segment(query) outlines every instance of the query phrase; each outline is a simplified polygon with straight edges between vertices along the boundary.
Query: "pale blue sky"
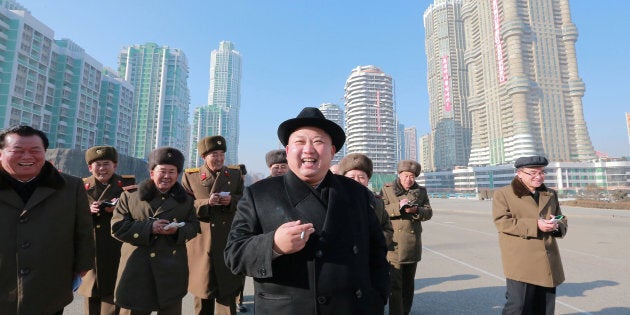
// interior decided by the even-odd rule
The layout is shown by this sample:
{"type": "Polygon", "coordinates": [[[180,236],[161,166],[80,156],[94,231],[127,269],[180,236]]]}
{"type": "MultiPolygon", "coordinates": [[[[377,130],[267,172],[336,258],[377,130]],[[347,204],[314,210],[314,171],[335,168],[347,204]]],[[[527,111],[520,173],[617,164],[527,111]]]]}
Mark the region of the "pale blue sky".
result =
{"type": "MultiPolygon", "coordinates": [[[[188,85],[191,93],[191,109],[206,104],[209,81],[209,54],[223,40],[233,41],[243,57],[243,75],[241,89],[241,128],[239,152],[240,162],[245,163],[250,171],[268,173],[263,159],[266,152],[279,147],[276,132],[279,122],[296,116],[302,107],[331,102],[343,105],[344,83],[353,68],[360,65],[374,64],[394,78],[398,117],[405,126],[416,126],[421,135],[429,131],[426,64],[422,15],[432,1],[389,0],[385,1],[353,0],[281,1],[234,0],[230,1],[198,0],[167,1],[163,0],[18,0],[37,18],[54,30],[56,39],[68,38],[74,41],[105,66],[116,68],[119,50],[124,46],[150,42],[182,49],[188,58],[190,73],[188,85]]],[[[630,23],[630,1],[606,0],[570,0],[572,15],[579,32],[577,47],[579,74],[586,84],[586,93],[583,99],[585,116],[594,148],[614,156],[630,155],[630,146],[623,112],[630,112],[630,102],[624,93],[630,89],[629,81],[630,23]]]]}

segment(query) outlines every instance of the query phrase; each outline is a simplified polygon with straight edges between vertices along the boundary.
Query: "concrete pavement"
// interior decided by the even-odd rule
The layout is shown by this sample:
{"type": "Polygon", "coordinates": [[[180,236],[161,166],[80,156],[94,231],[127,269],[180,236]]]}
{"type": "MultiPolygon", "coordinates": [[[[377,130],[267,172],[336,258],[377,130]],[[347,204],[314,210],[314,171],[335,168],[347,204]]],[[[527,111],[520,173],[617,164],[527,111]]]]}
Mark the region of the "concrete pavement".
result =
{"type": "MultiPolygon", "coordinates": [[[[483,201],[459,199],[431,199],[434,212],[433,219],[423,223],[423,259],[418,265],[415,284],[416,288],[412,314],[500,314],[504,301],[505,287],[496,232],[491,217],[491,201],[483,201]]],[[[566,239],[558,240],[567,281],[557,288],[556,314],[596,314],[601,315],[630,314],[630,266],[630,251],[627,242],[630,237],[630,211],[562,207],[569,220],[569,228],[566,239]]],[[[83,297],[77,296],[74,302],[66,308],[64,314],[82,314],[83,297]]],[[[252,314],[253,286],[249,278],[245,290],[246,300],[250,310],[247,314],[252,314]]],[[[192,314],[192,298],[188,295],[184,301],[183,314],[192,314]]]]}

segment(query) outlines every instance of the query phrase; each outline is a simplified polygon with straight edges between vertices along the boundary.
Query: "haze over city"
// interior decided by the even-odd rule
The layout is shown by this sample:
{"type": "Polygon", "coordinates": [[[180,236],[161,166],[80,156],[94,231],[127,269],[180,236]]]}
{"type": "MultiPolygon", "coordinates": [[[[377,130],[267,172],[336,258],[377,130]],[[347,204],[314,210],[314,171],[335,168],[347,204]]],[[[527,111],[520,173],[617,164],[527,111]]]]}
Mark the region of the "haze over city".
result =
{"type": "MultiPolygon", "coordinates": [[[[118,53],[122,47],[150,42],[184,50],[190,70],[188,85],[191,95],[191,110],[206,103],[208,96],[210,53],[223,39],[233,42],[243,58],[241,99],[239,160],[252,171],[267,173],[263,155],[271,149],[280,147],[275,131],[279,123],[296,115],[302,107],[331,102],[343,106],[344,84],[353,67],[374,64],[393,77],[398,119],[407,127],[416,126],[420,135],[429,132],[426,62],[422,14],[433,1],[325,1],[309,2],[239,1],[184,1],[180,2],[140,0],[136,1],[22,0],[18,1],[31,11],[32,15],[54,30],[56,39],[69,38],[105,66],[116,69],[118,53]]],[[[630,44],[623,39],[630,27],[626,14],[630,9],[630,2],[608,0],[602,1],[570,0],[573,21],[580,35],[576,44],[579,75],[587,86],[583,101],[584,113],[594,149],[614,157],[630,155],[630,148],[624,113],[630,111],[628,101],[620,95],[629,82],[625,77],[630,70],[625,54],[630,44]]]]}

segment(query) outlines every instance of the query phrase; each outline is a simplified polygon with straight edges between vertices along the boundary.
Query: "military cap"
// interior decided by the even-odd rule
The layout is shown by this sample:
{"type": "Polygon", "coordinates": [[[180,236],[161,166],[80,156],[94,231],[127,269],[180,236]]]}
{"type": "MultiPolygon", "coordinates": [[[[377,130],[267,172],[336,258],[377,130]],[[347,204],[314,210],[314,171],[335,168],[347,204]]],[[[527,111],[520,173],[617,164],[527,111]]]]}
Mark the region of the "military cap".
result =
{"type": "Polygon", "coordinates": [[[373,169],[373,164],[371,159],[365,155],[358,153],[352,153],[347,155],[340,161],[339,165],[338,174],[343,175],[348,172],[352,170],[359,170],[363,171],[367,174],[368,178],[371,178],[373,169]]]}
{"type": "Polygon", "coordinates": [[[109,160],[117,164],[118,159],[118,155],[117,151],[114,147],[108,146],[94,146],[85,151],[85,160],[88,165],[95,161],[100,160],[109,160]]]}
{"type": "Polygon", "coordinates": [[[227,148],[225,138],[221,136],[209,136],[200,140],[197,145],[199,156],[203,156],[213,151],[220,150],[225,152],[227,148]]]}
{"type": "Polygon", "coordinates": [[[528,156],[524,157],[520,157],[515,161],[514,166],[515,168],[528,167],[543,167],[548,165],[549,163],[547,159],[545,157],[541,156],[528,156]]]}
{"type": "Polygon", "coordinates": [[[148,162],[149,170],[153,170],[157,165],[162,165],[166,164],[176,166],[178,173],[182,173],[184,162],[184,155],[178,150],[174,148],[170,147],[161,147],[151,151],[149,155],[148,162]]]}
{"type": "Polygon", "coordinates": [[[334,122],[325,118],[325,117],[318,108],[310,107],[305,107],[298,115],[296,118],[289,119],[280,124],[277,131],[278,137],[281,143],[285,146],[287,146],[290,135],[296,130],[302,127],[317,127],[328,133],[332,140],[332,143],[335,147],[337,153],[342,147],[345,141],[346,137],[345,133],[341,127],[334,122]]]}
{"type": "Polygon", "coordinates": [[[267,166],[270,167],[274,164],[285,163],[287,163],[286,151],[281,149],[277,149],[279,150],[273,150],[268,152],[265,157],[267,166]]]}
{"type": "Polygon", "coordinates": [[[417,162],[413,160],[403,160],[398,163],[398,173],[400,173],[404,171],[407,171],[415,174],[415,177],[419,176],[419,175],[421,171],[421,165],[417,162]]]}

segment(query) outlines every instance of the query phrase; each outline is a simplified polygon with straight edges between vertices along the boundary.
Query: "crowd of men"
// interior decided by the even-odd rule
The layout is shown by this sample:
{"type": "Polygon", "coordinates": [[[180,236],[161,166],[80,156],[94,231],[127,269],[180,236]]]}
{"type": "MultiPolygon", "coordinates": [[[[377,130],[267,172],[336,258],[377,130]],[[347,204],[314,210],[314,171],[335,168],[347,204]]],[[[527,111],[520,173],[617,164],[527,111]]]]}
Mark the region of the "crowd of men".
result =
{"type": "MultiPolygon", "coordinates": [[[[60,314],[73,298],[73,289],[85,298],[84,314],[182,314],[182,298],[190,292],[194,297],[194,314],[232,314],[249,311],[242,305],[245,276],[254,277],[254,312],[258,314],[383,314],[387,305],[390,315],[410,314],[414,295],[414,280],[421,255],[422,222],[434,216],[426,189],[415,182],[421,171],[420,163],[409,160],[399,161],[396,179],[376,194],[367,188],[374,167],[371,159],[363,153],[347,154],[336,167],[330,163],[345,141],[345,131],[314,108],[309,107],[279,125],[277,135],[285,149],[269,151],[264,158],[271,175],[245,188],[246,165],[225,166],[226,139],[218,135],[203,138],[196,144],[203,163],[199,168],[183,169],[184,155],[172,147],[158,147],[148,155],[149,179],[136,184],[135,177],[117,174],[118,153],[113,146],[95,146],[85,151],[85,160],[91,175],[83,180],[60,172],[44,158],[49,141],[43,132],[27,126],[11,127],[0,133],[0,237],[9,241],[0,246],[0,309],[7,314],[60,314]]],[[[555,238],[565,236],[568,222],[560,210],[555,192],[544,187],[544,168],[548,162],[544,157],[522,157],[515,162],[517,172],[512,184],[498,191],[493,202],[493,218],[497,227],[506,277],[507,299],[503,314],[553,314],[556,286],[565,281],[555,238]]]]}

